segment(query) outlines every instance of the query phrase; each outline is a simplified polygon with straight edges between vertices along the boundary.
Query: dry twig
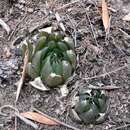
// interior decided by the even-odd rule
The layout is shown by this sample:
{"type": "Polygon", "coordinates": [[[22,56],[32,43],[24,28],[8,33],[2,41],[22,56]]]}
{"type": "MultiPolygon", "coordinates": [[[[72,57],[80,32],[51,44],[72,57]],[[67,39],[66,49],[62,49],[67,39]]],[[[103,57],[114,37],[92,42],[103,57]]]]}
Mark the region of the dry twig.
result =
{"type": "Polygon", "coordinates": [[[25,15],[23,17],[16,26],[15,25],[14,31],[11,32],[9,36],[8,40],[11,40],[13,36],[17,31],[20,24],[24,21],[27,16],[27,10],[26,8],[25,15]]]}
{"type": "MultiPolygon", "coordinates": [[[[27,124],[31,126],[35,129],[38,129],[38,125],[37,125],[31,121],[25,118],[20,115],[18,109],[15,107],[11,105],[5,105],[1,107],[0,108],[0,115],[7,116],[9,116],[1,111],[6,108],[7,110],[7,108],[11,109],[15,111],[15,116],[16,116],[27,124]]],[[[15,125],[15,130],[17,128],[15,125]]]]}
{"type": "Polygon", "coordinates": [[[65,9],[65,8],[69,7],[69,6],[74,4],[80,2],[80,0],[76,0],[71,2],[67,4],[65,4],[65,5],[61,7],[56,9],[56,11],[65,9]]]}
{"type": "Polygon", "coordinates": [[[1,19],[0,20],[0,25],[6,30],[7,34],[9,34],[11,30],[9,26],[1,19]]]}
{"type": "Polygon", "coordinates": [[[20,91],[22,87],[25,77],[26,73],[26,69],[28,62],[28,57],[29,59],[28,54],[28,48],[25,53],[24,62],[23,70],[21,79],[18,81],[18,86],[16,96],[16,103],[19,97],[20,91]]]}
{"type": "Polygon", "coordinates": [[[31,121],[24,117],[19,114],[15,113],[17,117],[23,121],[28,125],[32,126],[34,129],[38,129],[38,125],[37,125],[31,121]]]}
{"type": "Polygon", "coordinates": [[[119,89],[122,87],[112,86],[108,86],[102,87],[92,86],[88,86],[89,90],[90,89],[103,90],[107,90],[107,91],[119,89]]]}
{"type": "Polygon", "coordinates": [[[81,79],[88,80],[89,80],[97,78],[103,77],[110,74],[114,73],[123,69],[129,66],[126,64],[124,66],[120,67],[115,70],[108,72],[107,72],[103,74],[90,77],[84,78],[81,79]]]}
{"type": "Polygon", "coordinates": [[[112,129],[115,130],[119,130],[124,129],[130,127],[130,124],[125,124],[125,125],[117,127],[118,128],[112,129]]]}

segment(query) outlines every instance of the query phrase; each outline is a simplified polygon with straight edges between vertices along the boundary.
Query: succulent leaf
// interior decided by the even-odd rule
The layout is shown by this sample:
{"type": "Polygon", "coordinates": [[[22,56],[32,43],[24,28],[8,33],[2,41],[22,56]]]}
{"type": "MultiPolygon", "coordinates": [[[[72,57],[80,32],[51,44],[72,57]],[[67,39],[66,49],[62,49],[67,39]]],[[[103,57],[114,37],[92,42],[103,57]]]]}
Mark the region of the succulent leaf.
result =
{"type": "Polygon", "coordinates": [[[79,98],[77,99],[79,99],[77,103],[74,108],[71,109],[74,109],[77,114],[80,118],[80,120],[84,122],[86,124],[95,124],[104,122],[108,114],[107,113],[107,99],[108,99],[106,95],[105,97],[105,93],[104,95],[101,90],[91,90],[87,91],[83,90],[85,91],[80,91],[79,95],[78,93],[79,98]]]}
{"type": "Polygon", "coordinates": [[[34,78],[38,77],[38,75],[36,71],[33,67],[31,63],[28,63],[27,68],[27,72],[30,77],[34,78]]]}
{"type": "Polygon", "coordinates": [[[107,109],[106,100],[102,99],[98,99],[100,108],[99,107],[99,112],[104,113],[106,110],[107,109]],[[102,106],[103,106],[103,107],[102,108],[102,106]]]}
{"type": "Polygon", "coordinates": [[[29,42],[27,43],[28,47],[29,57],[29,61],[33,60],[32,59],[33,53],[33,47],[32,43],[29,42]]]}
{"type": "Polygon", "coordinates": [[[48,44],[49,49],[52,50],[52,49],[56,48],[56,42],[54,41],[49,41],[48,44]]]}
{"type": "Polygon", "coordinates": [[[71,63],[74,69],[76,65],[76,57],[75,53],[71,50],[67,50],[67,52],[66,52],[68,57],[69,57],[71,63]]]}
{"type": "Polygon", "coordinates": [[[64,51],[68,50],[68,48],[66,44],[62,42],[57,42],[57,44],[60,50],[64,51]]]}
{"type": "Polygon", "coordinates": [[[53,33],[49,35],[48,36],[48,41],[56,41],[55,36],[55,34],[53,33]]]}
{"type": "Polygon", "coordinates": [[[27,46],[24,46],[23,51],[26,49],[30,50],[29,51],[29,62],[30,62],[27,68],[27,71],[30,77],[34,78],[39,77],[41,77],[42,81],[48,85],[49,86],[54,86],[54,87],[62,84],[70,77],[75,68],[76,64],[76,55],[74,51],[73,40],[68,38],[66,38],[64,39],[65,38],[61,35],[57,33],[54,33],[50,34],[46,32],[41,32],[39,36],[40,36],[38,40],[37,39],[34,41],[38,43],[36,45],[34,42],[35,46],[32,46],[31,42],[30,44],[29,42],[27,46]],[[67,42],[68,39],[71,41],[67,42]]]}
{"type": "Polygon", "coordinates": [[[66,61],[62,61],[63,70],[63,74],[62,75],[65,82],[71,75],[72,73],[72,68],[70,63],[66,61]]]}
{"type": "Polygon", "coordinates": [[[74,44],[73,39],[68,37],[65,37],[64,40],[70,49],[74,50],[75,45],[74,44]]]}
{"type": "Polygon", "coordinates": [[[79,102],[75,108],[76,112],[80,114],[82,113],[90,110],[90,105],[88,101],[86,100],[81,100],[83,101],[79,102]]]}
{"type": "Polygon", "coordinates": [[[60,61],[55,61],[57,62],[53,62],[52,65],[53,72],[57,75],[62,75],[62,69],[63,71],[62,66],[62,62],[60,61]]]}
{"type": "Polygon", "coordinates": [[[49,56],[45,59],[43,67],[41,71],[41,78],[44,82],[52,71],[53,71],[50,63],[50,56],[49,56]]]}
{"type": "Polygon", "coordinates": [[[85,121],[83,122],[87,124],[94,123],[97,121],[95,119],[97,118],[99,113],[98,114],[98,109],[97,108],[94,104],[92,105],[90,110],[82,113],[80,115],[79,113],[79,118],[80,116],[81,120],[85,121]]]}
{"type": "Polygon", "coordinates": [[[47,37],[43,36],[41,37],[40,37],[37,44],[35,48],[35,52],[36,52],[44,47],[45,47],[46,43],[46,38],[47,37]]]}
{"type": "Polygon", "coordinates": [[[63,38],[64,37],[60,34],[56,33],[55,36],[56,41],[61,41],[63,38]]]}
{"type": "Polygon", "coordinates": [[[46,32],[44,31],[40,33],[40,37],[41,37],[45,36],[46,38],[50,35],[46,32]]]}
{"type": "Polygon", "coordinates": [[[47,78],[45,81],[50,87],[54,87],[58,85],[57,84],[59,85],[62,84],[63,81],[61,76],[59,75],[54,74],[56,73],[51,73],[47,78]]]}
{"type": "Polygon", "coordinates": [[[42,57],[41,53],[42,55],[42,51],[37,51],[32,60],[32,65],[34,70],[35,68],[35,70],[38,75],[40,74],[41,66],[41,55],[42,57]]]}

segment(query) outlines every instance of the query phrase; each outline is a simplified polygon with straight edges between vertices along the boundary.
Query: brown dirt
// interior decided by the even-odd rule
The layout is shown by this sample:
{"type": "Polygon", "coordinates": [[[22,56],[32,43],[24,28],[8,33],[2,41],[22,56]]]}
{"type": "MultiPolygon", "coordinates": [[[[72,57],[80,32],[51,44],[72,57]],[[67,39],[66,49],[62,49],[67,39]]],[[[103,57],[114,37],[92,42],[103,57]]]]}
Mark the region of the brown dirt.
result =
{"type": "MultiPolygon", "coordinates": [[[[21,39],[25,38],[30,33],[34,32],[39,28],[43,28],[46,22],[51,22],[53,25],[58,26],[58,24],[55,18],[52,14],[47,15],[50,10],[51,9],[58,12],[66,29],[66,35],[72,36],[75,40],[76,44],[75,50],[78,58],[76,70],[72,78],[68,83],[69,94],[66,98],[62,99],[59,97],[61,96],[58,87],[56,90],[52,90],[48,92],[42,92],[32,87],[28,84],[28,79],[25,83],[20,94],[20,97],[17,104],[17,107],[20,112],[31,110],[32,107],[35,107],[53,117],[84,130],[109,130],[113,129],[124,130],[129,130],[130,128],[127,127],[127,122],[130,123],[130,87],[130,74],[129,67],[116,71],[119,67],[123,67],[125,63],[129,63],[130,55],[130,23],[122,20],[123,16],[125,16],[129,11],[130,5],[127,0],[108,0],[109,10],[111,18],[111,22],[110,31],[106,40],[105,39],[105,32],[103,28],[101,17],[99,10],[101,6],[100,2],[96,0],[93,2],[90,0],[85,0],[72,4],[65,8],[59,9],[68,3],[71,3],[71,0],[55,0],[55,2],[48,2],[48,6],[41,0],[36,1],[30,0],[24,3],[16,0],[5,0],[7,1],[2,0],[0,3],[0,16],[10,27],[12,31],[8,36],[4,29],[0,27],[0,96],[0,106],[7,105],[14,105],[15,98],[16,94],[16,88],[15,83],[19,80],[21,73],[21,66],[22,64],[21,57],[16,55],[15,50],[21,39]],[[104,87],[108,85],[113,85],[121,87],[121,89],[108,92],[111,100],[110,107],[110,111],[108,119],[103,124],[97,125],[92,125],[86,126],[83,124],[79,124],[72,121],[68,115],[69,109],[68,105],[71,100],[71,96],[80,88],[82,87],[81,84],[87,88],[88,85],[93,84],[97,85],[102,84],[104,87]],[[96,75],[100,75],[111,71],[115,71],[105,76],[95,78],[87,80],[88,78],[96,75]],[[12,56],[8,58],[4,57],[5,53],[4,52],[6,46],[11,52],[12,56]],[[93,48],[98,46],[101,52],[98,52],[93,48]],[[13,47],[12,45],[15,40],[15,44],[13,47]],[[129,120],[125,121],[128,117],[129,120]],[[19,40],[16,41],[17,37],[19,40]]],[[[0,130],[14,130],[14,119],[10,117],[5,117],[0,114],[0,130]]],[[[33,129],[21,121],[19,119],[17,122],[17,129],[20,130],[33,130],[33,129]]],[[[69,130],[65,127],[53,126],[41,126],[41,130],[69,130]]],[[[6,112],[8,113],[11,111],[7,110],[6,112]]]]}

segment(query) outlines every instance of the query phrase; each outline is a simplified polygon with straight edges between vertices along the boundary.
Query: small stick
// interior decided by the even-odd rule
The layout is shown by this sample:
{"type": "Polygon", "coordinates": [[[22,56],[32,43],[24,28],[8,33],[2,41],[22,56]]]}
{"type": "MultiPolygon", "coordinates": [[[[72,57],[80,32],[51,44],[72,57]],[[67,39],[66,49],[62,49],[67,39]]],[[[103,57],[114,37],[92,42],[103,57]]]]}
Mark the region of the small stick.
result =
{"type": "Polygon", "coordinates": [[[26,69],[28,62],[28,57],[29,59],[28,52],[28,48],[25,53],[24,62],[23,70],[21,79],[19,80],[18,85],[16,96],[16,101],[15,101],[16,103],[19,97],[20,91],[22,87],[25,77],[26,73],[26,69]]]}
{"type": "Polygon", "coordinates": [[[126,64],[124,66],[120,67],[115,70],[108,72],[107,72],[103,74],[90,77],[86,78],[82,78],[82,79],[87,80],[89,80],[97,78],[103,77],[110,74],[114,73],[123,69],[129,66],[126,64]]]}
{"type": "Polygon", "coordinates": [[[65,32],[66,30],[63,23],[62,24],[61,18],[58,12],[56,12],[55,15],[56,19],[58,22],[61,29],[65,32]]]}
{"type": "Polygon", "coordinates": [[[122,87],[112,86],[100,87],[92,86],[88,86],[89,90],[90,89],[103,90],[109,90],[107,91],[111,90],[120,89],[122,87]]]}
{"type": "Polygon", "coordinates": [[[74,127],[67,124],[56,119],[51,117],[40,111],[35,108],[31,108],[34,110],[32,111],[35,111],[46,117],[51,120],[52,120],[61,125],[74,130],[81,130],[79,129],[74,127]]]}
{"type": "Polygon", "coordinates": [[[17,113],[15,113],[16,116],[23,121],[28,125],[32,126],[34,129],[38,129],[38,125],[34,123],[26,118],[17,113]]]}
{"type": "MultiPolygon", "coordinates": [[[[27,124],[31,126],[36,129],[38,129],[38,125],[37,125],[31,121],[25,118],[20,115],[18,109],[15,107],[11,105],[5,105],[1,107],[0,108],[0,115],[7,116],[9,116],[1,111],[4,110],[2,109],[9,108],[15,111],[15,118],[17,116],[19,118],[27,124]]],[[[16,125],[15,128],[16,130],[16,125]]]]}
{"type": "Polygon", "coordinates": [[[125,125],[117,127],[118,128],[112,129],[115,130],[119,130],[124,129],[130,126],[130,124],[125,124],[125,125]]]}
{"type": "Polygon", "coordinates": [[[25,11],[25,15],[23,17],[18,23],[15,27],[14,29],[15,30],[11,32],[8,38],[8,40],[11,40],[14,34],[16,33],[19,26],[26,18],[27,16],[27,8],[25,11]]]}
{"type": "Polygon", "coordinates": [[[93,37],[95,41],[95,43],[97,46],[98,47],[99,46],[97,41],[96,36],[94,31],[94,27],[93,26],[90,18],[87,12],[87,9],[86,12],[86,20],[87,18],[90,25],[91,30],[91,34],[93,37]]]}
{"type": "Polygon", "coordinates": [[[71,2],[67,4],[66,4],[63,6],[57,9],[56,10],[56,11],[65,9],[66,8],[73,4],[78,3],[76,2],[80,2],[80,0],[76,0],[71,2]]]}
{"type": "Polygon", "coordinates": [[[0,25],[6,30],[7,34],[9,34],[11,30],[9,26],[1,19],[0,20],[0,25]]]}

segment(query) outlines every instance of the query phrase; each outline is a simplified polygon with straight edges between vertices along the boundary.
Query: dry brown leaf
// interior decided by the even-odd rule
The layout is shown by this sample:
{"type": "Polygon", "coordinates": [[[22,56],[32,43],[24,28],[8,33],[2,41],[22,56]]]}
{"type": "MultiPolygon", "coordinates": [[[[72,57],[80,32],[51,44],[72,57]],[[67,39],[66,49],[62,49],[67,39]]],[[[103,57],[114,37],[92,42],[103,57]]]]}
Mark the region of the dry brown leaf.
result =
{"type": "Polygon", "coordinates": [[[105,30],[107,31],[109,27],[109,15],[108,11],[107,2],[104,0],[102,0],[102,19],[105,30]]]}
{"type": "Polygon", "coordinates": [[[24,117],[32,120],[43,124],[50,125],[58,125],[58,123],[40,114],[35,112],[26,112],[19,114],[24,117]]]}
{"type": "Polygon", "coordinates": [[[123,20],[126,21],[130,21],[130,13],[127,14],[127,15],[123,17],[123,20]]]}

